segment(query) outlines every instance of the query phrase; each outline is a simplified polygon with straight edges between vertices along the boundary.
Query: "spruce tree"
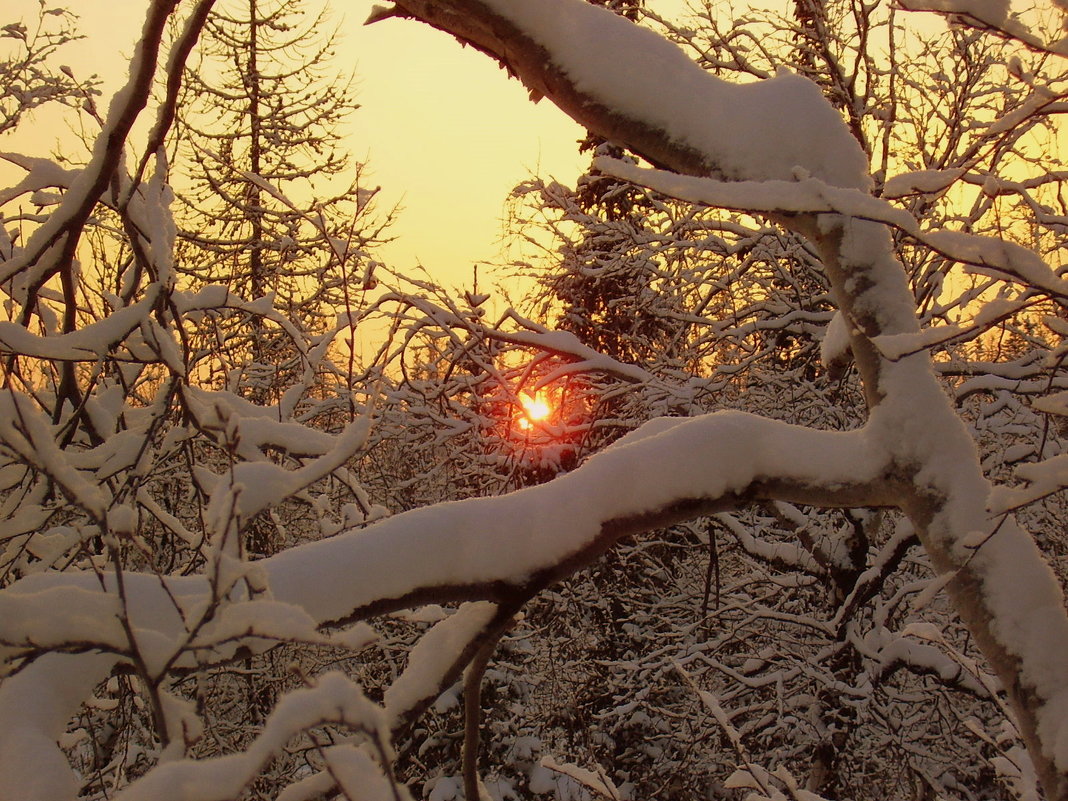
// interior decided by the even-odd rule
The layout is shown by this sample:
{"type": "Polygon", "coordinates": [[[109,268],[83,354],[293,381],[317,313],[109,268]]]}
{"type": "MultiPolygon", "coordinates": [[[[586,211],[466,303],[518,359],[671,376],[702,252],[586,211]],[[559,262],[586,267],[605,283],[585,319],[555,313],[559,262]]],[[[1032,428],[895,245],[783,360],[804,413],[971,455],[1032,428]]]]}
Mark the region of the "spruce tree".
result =
{"type": "MultiPolygon", "coordinates": [[[[383,223],[372,218],[373,191],[360,187],[361,168],[344,150],[342,124],[356,108],[351,79],[333,68],[336,32],[323,33],[328,23],[326,9],[311,13],[306,3],[287,0],[230,0],[216,7],[200,42],[197,58],[188,71],[179,115],[178,168],[187,181],[179,212],[183,243],[181,267],[195,285],[223,284],[245,300],[272,297],[272,306],[288,318],[314,330],[353,302],[352,289],[368,271],[367,247],[380,235],[383,223]]],[[[277,328],[263,316],[256,315],[223,323],[224,330],[206,332],[220,349],[221,367],[255,398],[266,398],[287,355],[277,328]]]]}

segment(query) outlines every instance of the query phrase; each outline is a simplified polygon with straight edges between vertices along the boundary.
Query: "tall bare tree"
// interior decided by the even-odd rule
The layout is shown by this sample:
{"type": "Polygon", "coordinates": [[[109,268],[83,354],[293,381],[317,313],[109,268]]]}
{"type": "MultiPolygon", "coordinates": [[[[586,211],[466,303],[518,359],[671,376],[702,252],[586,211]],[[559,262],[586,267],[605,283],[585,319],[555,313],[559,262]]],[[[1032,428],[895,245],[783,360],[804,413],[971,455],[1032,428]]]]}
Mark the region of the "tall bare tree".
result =
{"type": "MultiPolygon", "coordinates": [[[[218,282],[249,301],[268,297],[274,307],[313,330],[321,331],[334,313],[350,308],[368,258],[366,248],[380,237],[385,221],[373,216],[374,189],[361,186],[362,169],[345,151],[346,122],[357,108],[350,78],[335,66],[335,37],[325,8],[313,13],[306,4],[268,0],[229,0],[214,9],[186,73],[178,116],[176,168],[189,188],[179,192],[182,241],[181,271],[201,285],[218,282]]],[[[290,361],[275,327],[257,316],[223,335],[236,350],[220,349],[221,362],[263,397],[282,362],[290,361]]]]}

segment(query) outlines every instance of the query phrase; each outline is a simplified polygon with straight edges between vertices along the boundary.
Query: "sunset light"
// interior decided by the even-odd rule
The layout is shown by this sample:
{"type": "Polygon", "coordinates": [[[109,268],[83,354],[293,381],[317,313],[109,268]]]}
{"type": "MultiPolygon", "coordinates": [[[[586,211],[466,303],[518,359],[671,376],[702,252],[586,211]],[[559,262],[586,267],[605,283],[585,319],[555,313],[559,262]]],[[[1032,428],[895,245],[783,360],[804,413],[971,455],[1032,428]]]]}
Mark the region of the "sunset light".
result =
{"type": "Polygon", "coordinates": [[[539,392],[534,395],[526,394],[521,396],[520,401],[523,407],[524,416],[520,417],[518,423],[519,428],[526,430],[531,428],[533,422],[547,419],[553,411],[544,392],[539,392]]]}
{"type": "Polygon", "coordinates": [[[1068,150],[1068,0],[389,0],[0,0],[0,801],[356,798],[353,792],[435,801],[778,799],[1068,801],[1068,150]]]}

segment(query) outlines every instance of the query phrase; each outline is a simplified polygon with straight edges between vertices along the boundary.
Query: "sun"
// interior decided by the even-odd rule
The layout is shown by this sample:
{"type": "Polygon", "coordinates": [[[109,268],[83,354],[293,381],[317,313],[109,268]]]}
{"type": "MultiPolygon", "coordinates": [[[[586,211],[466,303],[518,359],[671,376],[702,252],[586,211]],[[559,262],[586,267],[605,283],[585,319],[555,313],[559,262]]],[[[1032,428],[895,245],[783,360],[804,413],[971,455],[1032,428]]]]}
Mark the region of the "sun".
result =
{"type": "Polygon", "coordinates": [[[518,427],[524,430],[530,429],[535,421],[545,420],[550,416],[552,409],[543,392],[539,392],[534,395],[524,393],[520,398],[520,402],[523,408],[523,416],[518,419],[518,427]]]}

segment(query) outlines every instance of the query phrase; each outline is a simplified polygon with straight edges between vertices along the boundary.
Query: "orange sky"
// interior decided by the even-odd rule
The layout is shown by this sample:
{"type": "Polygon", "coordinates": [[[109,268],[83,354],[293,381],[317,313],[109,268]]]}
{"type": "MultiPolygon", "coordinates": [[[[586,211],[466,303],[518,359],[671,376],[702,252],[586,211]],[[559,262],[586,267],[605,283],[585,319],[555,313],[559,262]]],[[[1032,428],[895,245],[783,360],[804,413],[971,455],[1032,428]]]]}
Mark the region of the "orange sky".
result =
{"type": "MultiPolygon", "coordinates": [[[[372,7],[370,0],[332,0],[330,5],[341,28],[338,69],[356,72],[358,102],[363,106],[352,118],[348,147],[356,158],[368,160],[372,184],[382,185],[382,206],[400,204],[405,208],[393,232],[398,239],[383,254],[387,262],[405,271],[420,262],[436,280],[448,286],[470,286],[473,263],[499,261],[504,202],[510,189],[533,172],[571,182],[589,161],[578,155],[575,142],[583,132],[547,101],[534,106],[519,83],[506,78],[492,61],[447,36],[410,21],[390,20],[371,26],[361,25],[372,7]]],[[[102,107],[123,78],[148,0],[54,0],[54,5],[70,7],[79,15],[85,40],[68,47],[60,59],[81,74],[98,73],[107,81],[102,107]]],[[[65,135],[64,124],[53,114],[40,114],[16,136],[0,137],[0,149],[47,155],[65,135]]],[[[36,16],[37,0],[4,0],[0,25],[21,17],[28,22],[36,16]]],[[[13,173],[0,170],[0,184],[7,184],[13,173]]],[[[320,0],[308,0],[308,8],[316,9],[320,0]]]]}

